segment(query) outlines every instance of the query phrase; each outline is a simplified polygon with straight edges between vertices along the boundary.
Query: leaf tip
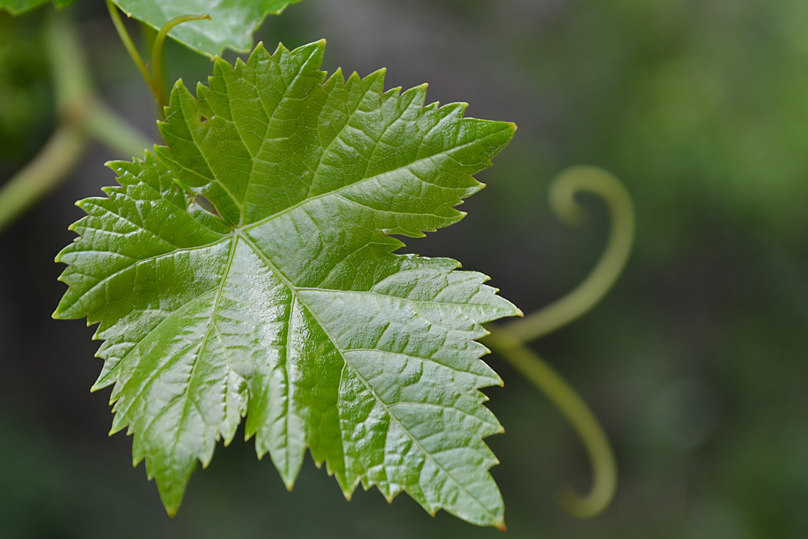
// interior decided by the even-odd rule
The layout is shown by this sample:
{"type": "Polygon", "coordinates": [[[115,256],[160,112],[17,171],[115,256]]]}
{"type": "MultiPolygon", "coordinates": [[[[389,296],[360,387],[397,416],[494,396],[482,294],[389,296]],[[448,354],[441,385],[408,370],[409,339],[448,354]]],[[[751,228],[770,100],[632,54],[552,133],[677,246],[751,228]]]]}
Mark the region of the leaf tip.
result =
{"type": "Polygon", "coordinates": [[[172,90],[175,89],[179,89],[184,87],[184,83],[182,78],[179,78],[174,84],[172,88],[172,90]]]}
{"type": "MultiPolygon", "coordinates": [[[[110,430],[108,434],[110,437],[119,432],[127,426],[124,422],[119,420],[120,414],[116,414],[113,420],[113,423],[110,430]]],[[[133,460],[133,466],[137,466],[139,460],[133,460]]],[[[114,407],[112,411],[115,411],[114,407]]]]}
{"type": "Polygon", "coordinates": [[[498,530],[502,532],[506,532],[507,530],[504,520],[499,520],[494,523],[494,527],[498,529],[498,530]]]}

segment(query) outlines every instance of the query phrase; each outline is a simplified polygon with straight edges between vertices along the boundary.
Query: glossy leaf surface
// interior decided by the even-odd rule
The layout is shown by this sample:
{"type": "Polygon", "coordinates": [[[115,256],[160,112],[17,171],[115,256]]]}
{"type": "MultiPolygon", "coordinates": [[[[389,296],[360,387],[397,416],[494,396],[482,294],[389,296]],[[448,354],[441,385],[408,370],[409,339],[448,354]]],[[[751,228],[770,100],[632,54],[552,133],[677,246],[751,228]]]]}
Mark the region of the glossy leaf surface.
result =
{"type": "Polygon", "coordinates": [[[248,52],[253,46],[252,36],[267,15],[280,13],[288,5],[301,0],[222,0],[215,2],[200,0],[113,0],[125,13],[159,30],[168,21],[178,16],[208,13],[212,20],[187,22],[174,28],[169,35],[193,49],[210,56],[220,56],[226,47],[239,52],[248,52]]]}
{"type": "Polygon", "coordinates": [[[358,485],[375,486],[390,500],[404,489],[431,514],[442,508],[475,524],[502,526],[503,500],[488,471],[497,461],[482,439],[502,430],[479,389],[502,381],[480,358],[487,350],[474,340],[486,334],[480,323],[520,313],[512,304],[497,296],[482,274],[457,270],[458,262],[392,253],[404,244],[389,235],[417,236],[457,222],[464,215],[453,207],[483,186],[473,178],[513,138],[514,124],[463,118],[464,104],[424,106],[426,86],[384,92],[384,71],[345,79],[339,70],[329,78],[320,70],[324,41],[289,51],[281,46],[272,57],[259,45],[246,64],[217,60],[208,87],[199,85],[196,99],[179,81],[173,90],[161,131],[167,143],[141,161],[111,163],[121,186],[104,189],[108,197],[80,201],[88,215],[71,227],[81,236],[57,257],[69,266],[60,278],[70,286],[54,316],[99,322],[100,355],[107,361],[95,389],[113,385],[114,432],[126,428],[134,435],[134,461],[145,459],[149,477],[155,477],[168,513],[176,512],[196,462],[209,463],[218,439],[230,443],[244,415],[247,438],[254,436],[259,457],[268,453],[289,489],[299,473],[307,447],[316,463],[325,463],[348,497],[358,485]]]}

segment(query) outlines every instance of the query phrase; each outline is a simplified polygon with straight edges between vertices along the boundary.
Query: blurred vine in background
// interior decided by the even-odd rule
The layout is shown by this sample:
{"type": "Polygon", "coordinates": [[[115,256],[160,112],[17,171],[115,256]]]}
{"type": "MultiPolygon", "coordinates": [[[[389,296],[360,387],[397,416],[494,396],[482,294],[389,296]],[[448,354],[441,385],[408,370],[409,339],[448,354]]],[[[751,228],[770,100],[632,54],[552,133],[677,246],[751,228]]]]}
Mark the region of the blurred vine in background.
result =
{"type": "Polygon", "coordinates": [[[51,116],[50,81],[45,47],[40,20],[30,17],[17,21],[6,10],[0,10],[0,159],[15,162],[21,161],[26,155],[35,140],[38,128],[51,116]]]}
{"type": "MultiPolygon", "coordinates": [[[[36,156],[0,188],[0,232],[56,187],[67,177],[80,160],[86,148],[88,138],[92,137],[104,143],[123,156],[136,155],[151,144],[125,120],[110,109],[94,92],[83,52],[74,28],[67,16],[50,11],[45,18],[44,31],[46,58],[41,58],[38,65],[45,63],[50,66],[54,89],[57,124],[50,138],[36,156]]],[[[6,15],[0,10],[0,16],[6,15]]]]}

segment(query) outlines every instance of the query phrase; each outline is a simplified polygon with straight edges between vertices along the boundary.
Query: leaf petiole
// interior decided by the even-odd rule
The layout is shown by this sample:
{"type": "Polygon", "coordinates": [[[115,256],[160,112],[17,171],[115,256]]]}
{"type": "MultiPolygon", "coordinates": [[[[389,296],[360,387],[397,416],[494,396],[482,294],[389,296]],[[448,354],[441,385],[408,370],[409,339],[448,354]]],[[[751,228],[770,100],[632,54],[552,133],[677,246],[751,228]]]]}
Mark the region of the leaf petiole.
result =
{"type": "Polygon", "coordinates": [[[185,15],[173,18],[164,25],[157,34],[151,47],[152,57],[151,62],[152,72],[150,72],[139,53],[124,25],[117,8],[111,0],[105,0],[114,25],[124,46],[143,77],[157,104],[160,118],[164,120],[164,108],[168,104],[162,72],[162,49],[165,39],[170,31],[176,26],[185,22],[200,20],[212,20],[207,13],[199,15],[185,15]]]}
{"type": "Polygon", "coordinates": [[[182,23],[187,22],[201,20],[211,20],[211,17],[206,13],[199,15],[185,15],[174,18],[168,21],[159,31],[154,41],[152,48],[152,59],[153,81],[155,94],[160,110],[160,115],[164,114],[163,109],[168,104],[165,90],[165,86],[163,78],[162,53],[162,49],[164,41],[171,29],[182,23]]]}

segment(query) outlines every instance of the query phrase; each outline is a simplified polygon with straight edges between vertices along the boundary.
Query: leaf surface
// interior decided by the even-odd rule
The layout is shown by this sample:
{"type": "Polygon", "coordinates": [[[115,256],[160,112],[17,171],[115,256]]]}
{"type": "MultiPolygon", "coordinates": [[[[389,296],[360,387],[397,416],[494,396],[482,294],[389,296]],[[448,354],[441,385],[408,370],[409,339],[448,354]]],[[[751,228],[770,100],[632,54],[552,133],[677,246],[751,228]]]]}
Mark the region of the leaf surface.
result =
{"type": "Polygon", "coordinates": [[[212,20],[186,22],[174,28],[168,35],[193,49],[209,56],[220,56],[226,47],[239,52],[248,52],[253,46],[252,36],[267,15],[281,13],[286,6],[301,0],[222,0],[215,2],[200,0],[113,0],[125,13],[159,30],[168,21],[178,16],[208,13],[212,20]]]}
{"type": "Polygon", "coordinates": [[[104,189],[108,197],[81,200],[86,216],[71,227],[81,235],[56,258],[69,265],[60,278],[70,286],[54,315],[59,318],[87,318],[97,329],[105,365],[94,390],[113,385],[114,432],[127,428],[134,436],[134,463],[145,458],[149,477],[155,477],[168,513],[176,512],[196,461],[209,464],[218,439],[230,443],[243,416],[247,438],[254,437],[258,456],[268,453],[289,489],[293,486],[307,448],[318,465],[325,462],[348,498],[358,485],[375,486],[390,500],[404,489],[431,514],[442,508],[475,524],[502,526],[503,500],[487,469],[498,462],[482,438],[502,431],[479,389],[502,381],[480,358],[487,350],[474,340],[486,334],[481,323],[520,312],[488,286],[480,273],[459,271],[456,261],[394,254],[404,244],[390,235],[416,237],[454,223],[465,215],[452,207],[483,187],[471,175],[485,168],[514,135],[514,124],[463,118],[465,104],[424,106],[426,86],[384,92],[384,71],[345,79],[339,70],[329,78],[321,70],[324,41],[290,51],[281,46],[272,57],[259,45],[246,64],[217,60],[208,87],[199,85],[196,99],[180,81],[175,85],[161,130],[167,143],[141,161],[111,163],[121,186],[104,189]]]}

